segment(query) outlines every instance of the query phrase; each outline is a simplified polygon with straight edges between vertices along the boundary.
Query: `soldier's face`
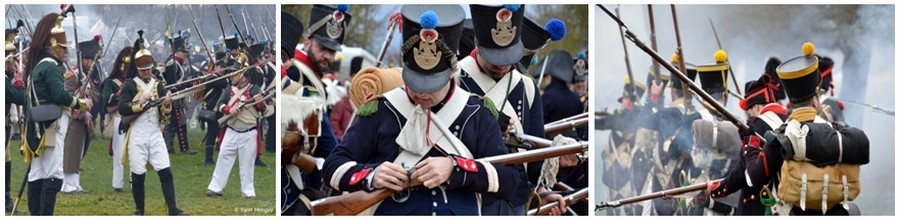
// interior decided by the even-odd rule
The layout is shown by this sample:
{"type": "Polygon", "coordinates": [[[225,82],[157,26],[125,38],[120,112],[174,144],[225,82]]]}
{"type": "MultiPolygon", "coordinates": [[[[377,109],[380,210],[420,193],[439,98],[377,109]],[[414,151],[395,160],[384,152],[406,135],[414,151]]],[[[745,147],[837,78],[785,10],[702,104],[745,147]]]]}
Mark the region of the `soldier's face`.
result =
{"type": "Polygon", "coordinates": [[[141,79],[145,80],[150,79],[150,78],[152,75],[152,68],[149,69],[139,70],[138,69],[138,74],[141,79]]]}
{"type": "Polygon", "coordinates": [[[483,59],[481,55],[479,54],[476,58],[480,67],[489,75],[494,78],[502,78],[505,74],[510,72],[512,69],[512,65],[506,66],[496,66],[483,59]]]}
{"type": "Polygon", "coordinates": [[[431,108],[444,99],[449,91],[450,87],[449,81],[444,87],[439,90],[435,92],[429,93],[425,93],[417,92],[411,89],[407,90],[410,97],[414,102],[414,104],[418,104],[425,108],[431,108]]]}
{"type": "Polygon", "coordinates": [[[308,43],[304,48],[311,62],[316,66],[319,71],[326,71],[330,70],[333,62],[336,51],[326,48],[314,40],[306,40],[308,43]]]}
{"type": "Polygon", "coordinates": [[[93,65],[94,61],[94,58],[83,58],[82,61],[83,68],[88,69],[90,69],[90,66],[93,65]]]}

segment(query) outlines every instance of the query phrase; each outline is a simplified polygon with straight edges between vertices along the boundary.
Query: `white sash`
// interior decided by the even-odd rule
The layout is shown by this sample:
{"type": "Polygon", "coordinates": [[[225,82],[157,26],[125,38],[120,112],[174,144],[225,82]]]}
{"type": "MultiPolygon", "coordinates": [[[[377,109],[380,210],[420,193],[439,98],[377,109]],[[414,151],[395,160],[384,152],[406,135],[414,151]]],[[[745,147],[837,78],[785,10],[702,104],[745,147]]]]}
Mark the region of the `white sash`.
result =
{"type": "Polygon", "coordinates": [[[430,151],[421,133],[425,130],[422,126],[429,126],[429,137],[436,145],[449,154],[455,154],[467,158],[473,158],[473,155],[459,139],[449,131],[449,124],[444,123],[443,119],[455,119],[460,115],[466,104],[468,99],[469,93],[456,86],[449,100],[438,113],[426,112],[431,115],[431,124],[425,125],[425,110],[409,102],[405,91],[400,88],[389,91],[383,95],[397,110],[407,120],[395,142],[401,147],[401,153],[393,162],[397,164],[404,163],[408,166],[413,166],[430,151]]]}
{"type": "MultiPolygon", "coordinates": [[[[291,61],[295,64],[303,75],[298,83],[303,84],[303,80],[309,80],[312,85],[316,88],[320,96],[324,101],[325,95],[325,88],[319,80],[312,69],[296,59],[291,61]]],[[[302,87],[294,94],[300,96],[301,96],[306,89],[302,87]]]]}
{"type": "MultiPolygon", "coordinates": [[[[138,78],[140,77],[134,77],[133,80],[136,84],[136,85],[140,87],[142,93],[137,95],[142,96],[144,92],[152,92],[153,88],[156,84],[156,79],[151,77],[150,82],[146,83],[142,82],[144,81],[138,78]]],[[[156,98],[156,94],[151,94],[155,97],[152,98],[156,98]]]]}
{"type": "MultiPolygon", "coordinates": [[[[501,111],[506,115],[512,118],[514,129],[511,133],[524,132],[524,130],[515,108],[508,102],[507,97],[514,87],[521,81],[528,79],[524,85],[526,89],[533,86],[527,82],[531,82],[530,79],[522,77],[522,74],[515,70],[505,75],[498,81],[494,81],[491,77],[486,74],[481,73],[473,57],[472,59],[462,59],[459,63],[460,68],[467,73],[484,92],[486,97],[492,100],[496,108],[501,111]]],[[[529,107],[532,103],[533,95],[524,98],[529,102],[529,107]]],[[[506,129],[501,127],[501,130],[506,129]]]]}

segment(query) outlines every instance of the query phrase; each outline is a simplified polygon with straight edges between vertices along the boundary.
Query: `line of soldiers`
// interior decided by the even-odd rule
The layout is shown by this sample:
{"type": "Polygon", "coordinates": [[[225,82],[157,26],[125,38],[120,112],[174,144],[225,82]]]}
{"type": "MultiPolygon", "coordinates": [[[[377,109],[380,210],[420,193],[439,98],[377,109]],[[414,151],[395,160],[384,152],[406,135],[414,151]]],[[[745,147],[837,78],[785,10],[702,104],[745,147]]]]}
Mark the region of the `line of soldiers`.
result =
{"type": "MultiPolygon", "coordinates": [[[[100,36],[79,43],[74,53],[61,24],[66,17],[75,13],[74,6],[64,4],[62,13],[49,13],[42,18],[35,28],[30,43],[14,29],[7,29],[7,110],[13,104],[27,106],[24,110],[22,150],[27,164],[28,207],[31,215],[53,215],[58,192],[83,193],[79,180],[80,161],[86,155],[94,130],[94,115],[105,114],[107,118],[104,132],[109,132],[109,151],[113,164],[112,187],[115,192],[124,192],[124,165],[129,166],[131,188],[135,206],[134,215],[145,215],[145,173],[151,168],[158,173],[169,215],[187,215],[177,207],[173,173],[168,156],[173,152],[170,137],[177,137],[183,152],[193,154],[188,145],[186,130],[187,118],[185,97],[191,97],[199,102],[198,119],[205,123],[206,164],[216,164],[206,196],[222,195],[234,159],[239,158],[243,198],[255,198],[253,179],[254,165],[263,165],[259,159],[263,145],[261,127],[264,117],[268,124],[267,146],[274,152],[274,92],[262,89],[272,87],[275,74],[273,43],[236,36],[223,36],[222,48],[205,48],[216,57],[191,56],[188,50],[190,34],[167,35],[171,53],[165,62],[156,62],[141,29],[133,46],[126,46],[118,52],[106,78],[101,80],[95,79],[106,74],[99,61],[104,49],[100,36]],[[70,68],[67,63],[70,53],[80,55],[80,68],[70,68]],[[214,149],[219,146],[218,160],[212,160],[214,149]]],[[[14,211],[9,192],[9,161],[7,157],[7,211],[14,211]]],[[[7,156],[9,150],[9,127],[7,127],[7,156]]]]}
{"type": "MultiPolygon", "coordinates": [[[[773,57],[766,62],[764,71],[758,79],[746,82],[743,96],[734,95],[728,87],[730,67],[724,50],[717,50],[713,56],[715,63],[695,66],[687,63],[685,74],[692,81],[699,76],[702,91],[724,106],[730,96],[738,96],[740,107],[747,115],[746,122],[731,122],[710,103],[701,101],[696,108],[690,103],[694,98],[683,81],[649,71],[645,85],[626,78],[623,95],[619,100],[621,107],[612,113],[603,112],[596,122],[596,130],[611,130],[609,144],[604,147],[602,165],[605,170],[602,182],[609,190],[609,201],[621,201],[625,198],[706,182],[708,187],[704,191],[636,203],[611,210],[608,214],[641,215],[836,215],[859,214],[851,202],[859,192],[859,166],[868,163],[868,139],[861,130],[847,126],[842,116],[843,105],[827,92],[833,90],[832,77],[833,60],[813,54],[814,46],[808,42],[803,47],[803,55],[783,62],[773,57]],[[672,102],[663,107],[664,91],[668,83],[672,102]],[[734,124],[745,123],[749,129],[741,129],[734,124]],[[646,90],[649,94],[642,98],[646,90]]],[[[670,63],[678,67],[679,58],[675,53],[670,63]]]]}
{"type": "MultiPolygon", "coordinates": [[[[355,113],[340,142],[334,137],[325,102],[331,94],[323,84],[324,72],[330,69],[336,51],[341,51],[345,29],[352,18],[347,5],[330,6],[314,5],[310,14],[309,27],[304,29],[299,19],[288,13],[282,13],[282,107],[291,110],[283,113],[282,126],[284,134],[282,160],[282,215],[330,214],[318,212],[314,201],[346,192],[378,192],[388,190],[392,195],[368,210],[367,215],[526,215],[530,201],[545,203],[556,202],[550,213],[558,215],[566,212],[568,205],[561,194],[550,187],[571,184],[576,187],[587,187],[587,163],[578,154],[531,162],[526,165],[494,165],[477,159],[527,151],[504,144],[521,134],[543,139],[545,122],[571,117],[583,112],[583,101],[567,87],[574,80],[585,81],[586,66],[576,76],[574,60],[568,52],[553,51],[539,64],[546,67],[535,74],[543,83],[523,73],[537,52],[552,39],[559,40],[565,35],[565,24],[558,20],[543,28],[526,19],[524,5],[470,5],[472,22],[464,22],[466,13],[459,5],[404,5],[396,19],[402,19],[402,68],[364,68],[353,78],[375,76],[384,87],[353,103],[355,113]]],[[[553,140],[551,145],[574,143],[575,139],[560,135],[553,140]]]]}

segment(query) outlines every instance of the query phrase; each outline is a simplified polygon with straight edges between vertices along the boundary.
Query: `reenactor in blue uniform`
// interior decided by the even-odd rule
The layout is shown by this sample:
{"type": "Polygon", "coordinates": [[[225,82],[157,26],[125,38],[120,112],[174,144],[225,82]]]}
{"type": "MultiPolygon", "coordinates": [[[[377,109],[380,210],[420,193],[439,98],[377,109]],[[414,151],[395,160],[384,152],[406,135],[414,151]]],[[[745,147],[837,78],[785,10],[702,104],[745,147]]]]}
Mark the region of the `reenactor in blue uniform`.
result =
{"type": "MultiPolygon", "coordinates": [[[[12,104],[19,106],[25,105],[25,94],[24,85],[21,79],[15,79],[20,77],[22,73],[18,64],[20,57],[15,56],[10,59],[6,60],[5,79],[5,108],[7,111],[6,118],[10,118],[9,110],[12,104]]],[[[12,211],[13,201],[10,194],[10,183],[11,163],[9,155],[9,143],[11,136],[11,130],[17,130],[21,128],[10,126],[15,123],[6,123],[5,131],[6,158],[5,156],[5,190],[6,212],[12,211]]],[[[6,38],[5,47],[5,52],[4,57],[19,53],[19,49],[14,43],[18,34],[18,29],[5,29],[6,38]]]]}
{"type": "MultiPolygon", "coordinates": [[[[205,150],[204,154],[205,158],[204,163],[212,166],[215,162],[213,155],[217,145],[217,140],[220,129],[218,119],[224,115],[215,109],[220,105],[219,100],[224,89],[230,85],[230,79],[225,79],[210,83],[205,86],[204,97],[201,106],[201,114],[206,116],[198,118],[206,124],[207,130],[203,140],[205,146],[205,150]]],[[[218,77],[230,73],[230,71],[234,71],[233,67],[235,63],[234,58],[224,51],[220,51],[215,54],[216,63],[209,68],[205,74],[215,74],[211,77],[218,77]],[[227,71],[226,68],[233,68],[227,71]]]]}
{"type": "Polygon", "coordinates": [[[869,141],[864,132],[858,129],[827,121],[816,114],[822,107],[818,94],[822,85],[818,57],[813,55],[814,46],[808,42],[802,46],[804,55],[786,60],[775,69],[790,103],[790,110],[786,122],[765,135],[764,144],[757,160],[750,160],[746,165],[746,179],[755,184],[767,184],[773,182],[778,188],[760,200],[769,200],[765,205],[772,208],[772,214],[807,215],[847,215],[851,213],[851,202],[859,193],[859,166],[869,163],[869,141]],[[822,184],[823,178],[829,187],[844,190],[826,192],[828,199],[824,198],[822,184]],[[810,172],[824,173],[842,180],[816,175],[806,175],[810,172]],[[805,190],[811,191],[806,196],[799,196],[805,190]],[[809,181],[819,181],[818,186],[809,181]],[[805,144],[796,140],[806,139],[805,144]],[[806,189],[800,186],[809,184],[806,189]],[[822,202],[811,202],[817,200],[822,202]]]}
{"type": "Polygon", "coordinates": [[[168,210],[168,215],[188,215],[177,207],[174,179],[169,161],[169,156],[163,139],[161,125],[165,125],[172,107],[171,99],[166,96],[165,83],[153,77],[155,62],[152,56],[144,45],[143,31],[139,31],[139,37],[134,44],[134,50],[128,76],[119,93],[119,113],[124,117],[138,115],[129,123],[121,123],[119,128],[127,130],[125,143],[126,149],[122,159],[127,161],[131,172],[132,188],[132,193],[135,205],[134,215],[145,215],[145,176],[150,167],[158,173],[164,199],[168,210]],[[160,102],[157,106],[151,105],[152,102],[160,102]]]}
{"type": "MultiPolygon", "coordinates": [[[[283,27],[282,46],[283,54],[289,55],[289,62],[284,62],[284,72],[282,76],[282,106],[299,107],[311,110],[317,115],[318,135],[312,134],[312,139],[304,139],[314,147],[294,151],[297,155],[304,154],[314,157],[318,162],[328,157],[337,144],[337,140],[333,133],[329,118],[324,113],[324,103],[327,95],[321,79],[324,75],[323,71],[329,70],[333,64],[336,51],[340,51],[344,38],[345,29],[353,16],[348,13],[349,5],[337,5],[337,8],[325,5],[314,5],[311,14],[307,31],[302,31],[302,24],[290,14],[282,13],[283,27]],[[304,36],[302,50],[294,49],[301,37],[304,36]],[[312,101],[317,104],[304,105],[302,100],[312,101]]],[[[307,201],[312,201],[319,198],[324,197],[321,167],[317,166],[308,173],[301,170],[294,163],[295,155],[288,155],[282,159],[283,166],[282,173],[282,215],[308,215],[310,206],[307,201]]],[[[284,111],[282,118],[282,128],[287,128],[287,121],[291,120],[302,127],[306,111],[284,111]]],[[[300,135],[300,130],[290,131],[293,135],[300,135]]]]}
{"type": "MultiPolygon", "coordinates": [[[[540,71],[536,72],[535,75],[544,77],[539,80],[543,93],[541,96],[543,101],[544,121],[549,122],[553,122],[582,113],[583,107],[578,95],[569,89],[569,85],[573,83],[574,77],[574,65],[572,57],[568,52],[560,50],[556,50],[547,55],[547,56],[540,65],[546,65],[546,67],[542,67],[540,71]]],[[[577,134],[572,133],[566,135],[574,138],[577,134]]]]}
{"type": "MultiPolygon", "coordinates": [[[[482,96],[492,101],[493,106],[487,106],[497,110],[499,114],[498,123],[504,136],[520,133],[544,138],[544,122],[543,103],[539,93],[538,85],[533,80],[517,70],[517,64],[526,54],[525,44],[521,38],[522,32],[537,33],[544,41],[537,44],[546,43],[551,34],[536,25],[530,26],[523,24],[525,7],[521,5],[502,5],[496,6],[470,5],[476,48],[472,50],[468,56],[459,61],[459,86],[472,94],[482,96]]],[[[546,186],[538,187],[543,161],[539,161],[517,166],[518,180],[516,193],[512,196],[500,199],[485,197],[482,213],[486,215],[524,215],[526,204],[532,194],[532,189],[537,189],[544,202],[548,202],[550,198],[560,199],[559,194],[546,195],[546,186]]],[[[562,38],[565,32],[563,27],[562,33],[553,33],[555,38],[562,38]]],[[[520,149],[511,148],[508,152],[515,152],[520,149]]],[[[529,49],[537,49],[542,47],[534,46],[529,49]]]]}
{"type": "Polygon", "coordinates": [[[504,145],[493,111],[483,105],[483,101],[460,88],[454,79],[455,54],[464,15],[463,9],[457,5],[407,6],[400,9],[403,16],[403,59],[405,63],[402,74],[406,87],[394,89],[363,105],[358,113],[358,117],[349,128],[344,139],[325,161],[325,182],[343,191],[386,189],[399,192],[382,202],[374,211],[374,215],[480,215],[479,198],[503,198],[511,196],[515,192],[516,172],[514,167],[478,162],[473,159],[505,154],[509,151],[504,145]],[[422,186],[411,186],[409,182],[422,182],[422,186]]]}
{"type": "MultiPolygon", "coordinates": [[[[185,39],[180,32],[168,40],[171,46],[172,53],[165,62],[165,70],[162,75],[167,84],[173,84],[187,80],[194,74],[194,70],[190,62],[188,55],[188,51],[185,39]]],[[[196,154],[197,152],[190,148],[187,133],[187,117],[185,114],[185,104],[183,100],[176,100],[173,104],[172,114],[170,115],[169,124],[166,125],[165,132],[166,143],[170,153],[175,153],[173,139],[177,137],[178,144],[180,145],[180,151],[187,154],[196,154]]],[[[175,91],[189,87],[192,85],[184,85],[173,89],[175,91]]]]}
{"type": "MultiPolygon", "coordinates": [[[[257,65],[248,70],[248,72],[254,72],[251,74],[246,74],[245,76],[250,83],[258,87],[261,91],[264,90],[271,81],[269,77],[274,75],[274,71],[267,61],[262,59],[266,48],[266,43],[258,43],[250,46],[248,50],[249,62],[250,65],[257,65]]],[[[260,167],[266,167],[269,166],[260,159],[263,147],[261,144],[259,151],[255,159],[254,165],[260,167]]],[[[274,111],[263,111],[262,114],[271,113],[265,117],[268,121],[270,117],[274,124],[274,111]]],[[[270,139],[268,133],[266,136],[265,142],[268,146],[270,140],[274,142],[274,139],[270,139]]],[[[260,122],[259,134],[262,138],[262,122],[260,122]]],[[[270,129],[274,130],[275,129],[270,126],[270,129]]]]}
{"type": "Polygon", "coordinates": [[[747,122],[749,129],[741,133],[742,147],[740,162],[731,170],[721,183],[711,185],[708,190],[713,199],[722,198],[740,190],[740,202],[737,207],[735,215],[771,215],[771,211],[767,212],[767,208],[763,203],[763,198],[769,198],[774,185],[764,182],[756,182],[749,178],[747,167],[757,161],[765,159],[765,154],[761,153],[766,133],[780,127],[787,117],[785,108],[780,104],[775,96],[775,90],[777,86],[768,71],[774,71],[777,63],[769,63],[766,67],[766,72],[757,80],[753,80],[746,83],[744,97],[740,103],[741,108],[745,111],[748,117],[747,122]]]}
{"type": "Polygon", "coordinates": [[[105,129],[111,129],[113,134],[109,144],[110,153],[112,157],[112,187],[115,192],[123,192],[124,166],[121,161],[121,157],[124,149],[125,133],[120,131],[119,127],[122,118],[118,111],[119,103],[119,90],[125,82],[125,76],[131,61],[132,47],[124,47],[118,54],[115,59],[113,66],[113,70],[107,78],[103,81],[101,91],[101,98],[107,109],[107,115],[112,121],[112,126],[105,129]]]}
{"type": "MultiPolygon", "coordinates": [[[[632,160],[637,162],[632,167],[634,182],[644,181],[638,189],[639,194],[679,187],[685,182],[684,177],[680,174],[679,167],[691,167],[690,150],[693,144],[690,131],[691,124],[685,122],[682,118],[692,106],[686,106],[685,98],[689,99],[692,97],[685,97],[683,83],[679,80],[670,80],[670,95],[672,102],[667,106],[659,106],[658,99],[663,99],[664,83],[651,82],[650,94],[641,111],[650,111],[648,119],[641,123],[636,131],[635,146],[639,147],[632,156],[632,160]],[[649,172],[640,173],[645,170],[649,172]],[[649,168],[641,166],[650,166],[649,168]]],[[[651,201],[652,209],[643,212],[659,215],[671,215],[684,213],[684,206],[678,200],[666,199],[656,199],[651,201]]],[[[685,63],[687,70],[685,74],[692,81],[697,77],[697,70],[695,66],[689,63],[685,63]]],[[[673,55],[672,64],[677,66],[677,56],[673,55]]]]}
{"type": "MultiPolygon", "coordinates": [[[[610,142],[603,149],[603,165],[605,171],[601,181],[610,189],[609,200],[616,200],[638,195],[638,190],[642,188],[650,167],[648,161],[635,144],[635,133],[641,120],[643,107],[639,101],[647,89],[644,84],[637,82],[632,83],[630,78],[626,77],[622,95],[618,100],[621,108],[610,114],[595,119],[595,130],[610,130],[610,142]]],[[[623,206],[624,214],[618,209],[613,210],[612,214],[639,215],[642,209],[640,205],[623,206]]]]}
{"type": "Polygon", "coordinates": [[[42,18],[35,27],[34,36],[29,48],[34,48],[27,53],[24,76],[32,91],[27,94],[25,113],[26,130],[24,151],[26,163],[30,163],[31,168],[28,174],[28,199],[29,210],[32,215],[52,215],[55,207],[56,197],[62,186],[63,180],[63,152],[67,128],[71,117],[59,111],[82,110],[91,110],[91,99],[78,99],[64,90],[64,82],[63,75],[66,70],[63,65],[68,56],[68,44],[65,31],[60,25],[64,17],[56,13],[50,13],[42,18]]]}

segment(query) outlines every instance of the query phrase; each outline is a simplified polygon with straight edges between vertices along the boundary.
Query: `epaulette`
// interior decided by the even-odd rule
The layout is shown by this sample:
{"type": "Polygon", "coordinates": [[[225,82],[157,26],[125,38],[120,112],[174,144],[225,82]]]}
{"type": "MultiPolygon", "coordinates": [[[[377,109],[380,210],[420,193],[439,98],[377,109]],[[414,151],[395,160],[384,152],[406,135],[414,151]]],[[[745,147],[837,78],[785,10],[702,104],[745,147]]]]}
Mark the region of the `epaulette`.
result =
{"type": "Polygon", "coordinates": [[[477,97],[482,100],[484,105],[495,119],[499,119],[499,114],[493,101],[489,98],[485,96],[479,96],[475,94],[469,94],[472,96],[477,97]]]}
{"type": "Polygon", "coordinates": [[[374,115],[378,110],[379,100],[382,96],[378,96],[370,100],[366,100],[357,110],[357,115],[361,117],[368,117],[374,115]]]}

